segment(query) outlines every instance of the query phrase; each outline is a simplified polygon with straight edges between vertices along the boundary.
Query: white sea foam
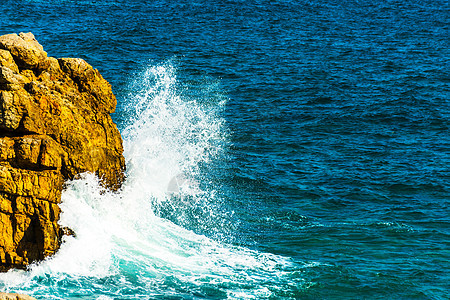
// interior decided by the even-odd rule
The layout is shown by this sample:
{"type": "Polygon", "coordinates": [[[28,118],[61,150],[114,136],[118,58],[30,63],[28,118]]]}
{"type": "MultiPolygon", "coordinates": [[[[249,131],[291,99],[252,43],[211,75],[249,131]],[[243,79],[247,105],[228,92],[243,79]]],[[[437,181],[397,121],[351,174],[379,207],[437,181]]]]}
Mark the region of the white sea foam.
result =
{"type": "MultiPolygon", "coordinates": [[[[132,116],[128,125],[123,131],[125,154],[127,165],[127,179],[121,191],[114,193],[103,189],[92,174],[84,174],[81,179],[69,183],[62,196],[60,225],[71,227],[76,233],[76,237],[66,237],[60,251],[53,257],[31,267],[28,272],[13,271],[0,275],[0,282],[6,290],[20,289],[33,292],[39,289],[45,295],[45,285],[38,284],[38,278],[52,278],[47,290],[56,299],[69,299],[68,295],[58,298],[58,285],[66,281],[82,282],[84,278],[98,279],[109,278],[115,281],[114,288],[105,286],[103,292],[101,285],[78,287],[82,289],[95,290],[97,299],[107,299],[112,295],[120,295],[123,291],[136,289],[135,294],[142,294],[141,287],[149,293],[159,294],[157,285],[168,278],[176,284],[190,285],[192,289],[207,284],[219,290],[224,288],[228,298],[255,298],[268,297],[288,274],[292,264],[290,259],[221,243],[186,229],[156,215],[153,209],[155,203],[172,201],[173,193],[189,197],[190,205],[196,205],[196,199],[214,195],[201,190],[201,184],[195,182],[198,165],[220,157],[224,137],[223,120],[218,116],[224,104],[223,98],[215,99],[213,103],[199,99],[185,98],[178,88],[175,68],[169,63],[148,68],[133,86],[129,104],[128,114],[132,116]],[[174,189],[174,178],[178,184],[174,189]]],[[[171,291],[165,282],[161,287],[166,293],[171,291]]]]}

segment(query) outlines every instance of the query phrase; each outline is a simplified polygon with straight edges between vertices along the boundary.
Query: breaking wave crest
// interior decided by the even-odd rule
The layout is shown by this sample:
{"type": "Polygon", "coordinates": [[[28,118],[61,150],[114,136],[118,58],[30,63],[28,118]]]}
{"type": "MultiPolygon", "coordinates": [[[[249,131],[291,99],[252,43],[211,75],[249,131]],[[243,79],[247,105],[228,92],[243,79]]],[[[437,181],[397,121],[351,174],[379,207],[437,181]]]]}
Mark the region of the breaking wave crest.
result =
{"type": "Polygon", "coordinates": [[[143,299],[163,297],[174,295],[185,298],[264,298],[274,296],[295,297],[301,289],[309,286],[299,275],[307,265],[301,266],[284,257],[256,251],[225,243],[198,232],[203,232],[210,222],[220,223],[220,214],[226,212],[218,211],[216,202],[220,202],[215,193],[215,188],[207,182],[204,166],[213,161],[223,159],[227,136],[224,119],[220,116],[226,101],[215,82],[206,80],[200,92],[193,92],[180,84],[177,78],[177,70],[171,62],[162,65],[149,66],[130,88],[132,92],[128,98],[126,113],[129,121],[122,131],[127,165],[127,179],[121,190],[116,193],[103,189],[93,174],[85,174],[79,179],[68,183],[62,197],[60,225],[69,227],[76,232],[76,237],[66,236],[59,252],[54,256],[38,264],[32,265],[28,271],[12,271],[0,275],[0,288],[7,291],[21,292],[48,299],[143,299]],[[197,231],[194,224],[201,224],[203,230],[197,231]],[[202,219],[191,223],[190,218],[202,219]],[[190,211],[200,212],[195,217],[190,211]]]}

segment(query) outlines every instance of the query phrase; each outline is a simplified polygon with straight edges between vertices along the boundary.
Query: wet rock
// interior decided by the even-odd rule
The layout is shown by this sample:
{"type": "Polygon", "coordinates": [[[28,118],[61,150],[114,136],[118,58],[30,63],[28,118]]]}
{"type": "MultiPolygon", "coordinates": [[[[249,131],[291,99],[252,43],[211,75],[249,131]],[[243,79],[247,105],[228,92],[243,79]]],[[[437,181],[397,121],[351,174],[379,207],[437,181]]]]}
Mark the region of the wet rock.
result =
{"type": "Polygon", "coordinates": [[[109,114],[114,112],[116,105],[116,99],[109,84],[99,72],[82,59],[70,58],[50,58],[31,33],[0,35],[0,236],[0,271],[12,268],[24,268],[32,262],[41,260],[57,251],[60,245],[62,235],[71,229],[61,229],[58,223],[60,212],[59,205],[64,181],[70,179],[83,172],[92,172],[98,175],[104,185],[113,190],[119,189],[124,179],[125,162],[123,156],[122,140],[119,132],[109,114]]]}

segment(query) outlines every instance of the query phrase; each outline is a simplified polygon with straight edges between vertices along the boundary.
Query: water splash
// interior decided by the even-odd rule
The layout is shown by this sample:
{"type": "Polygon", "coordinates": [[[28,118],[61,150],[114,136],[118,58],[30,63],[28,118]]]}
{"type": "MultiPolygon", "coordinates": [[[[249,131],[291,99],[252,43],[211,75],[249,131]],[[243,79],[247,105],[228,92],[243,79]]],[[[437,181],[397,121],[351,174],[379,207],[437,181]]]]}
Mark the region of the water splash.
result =
{"type": "MultiPolygon", "coordinates": [[[[212,239],[181,226],[189,217],[179,209],[176,221],[162,218],[160,210],[164,205],[188,210],[193,207],[201,207],[204,227],[212,220],[207,217],[213,215],[216,221],[220,218],[220,213],[212,203],[219,201],[214,192],[214,187],[203,184],[201,166],[223,156],[223,147],[226,143],[224,121],[219,115],[225,103],[224,98],[213,93],[186,97],[176,79],[176,68],[170,63],[149,67],[133,85],[127,109],[130,120],[123,132],[124,145],[127,164],[127,180],[119,193],[113,193],[103,189],[93,174],[84,174],[80,179],[68,183],[62,197],[60,225],[71,227],[76,233],[76,237],[66,237],[60,251],[53,257],[30,267],[30,271],[12,271],[0,275],[0,286],[3,290],[20,291],[51,299],[139,299],[165,295],[175,295],[191,298],[202,297],[225,298],[266,298],[274,295],[295,296],[298,290],[309,285],[298,276],[304,266],[295,265],[290,259],[223,243],[212,239]]],[[[212,88],[206,85],[205,90],[212,88]]]]}
{"type": "Polygon", "coordinates": [[[197,98],[191,97],[187,98],[182,95],[177,82],[176,69],[173,65],[169,63],[148,68],[140,79],[135,82],[133,92],[132,100],[128,105],[127,114],[134,116],[130,120],[130,124],[123,132],[125,153],[128,169],[133,181],[133,185],[139,184],[148,193],[159,199],[163,199],[166,194],[170,181],[177,177],[191,178],[197,174],[199,163],[207,163],[212,159],[220,155],[224,140],[223,119],[218,116],[225,105],[225,99],[208,99],[208,95],[201,95],[197,98]],[[150,181],[152,186],[152,190],[148,188],[150,181]]]}

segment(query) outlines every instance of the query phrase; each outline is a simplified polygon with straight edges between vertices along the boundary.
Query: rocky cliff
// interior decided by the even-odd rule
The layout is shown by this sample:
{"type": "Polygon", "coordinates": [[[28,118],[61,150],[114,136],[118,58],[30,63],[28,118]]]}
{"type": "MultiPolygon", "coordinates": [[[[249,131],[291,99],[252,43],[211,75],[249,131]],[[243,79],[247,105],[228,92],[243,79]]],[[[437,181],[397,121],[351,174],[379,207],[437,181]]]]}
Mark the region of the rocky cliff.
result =
{"type": "Polygon", "coordinates": [[[26,295],[14,293],[0,293],[0,300],[36,300],[36,298],[26,295]]]}
{"type": "Polygon", "coordinates": [[[75,58],[50,58],[31,33],[0,35],[0,250],[0,270],[6,270],[10,268],[23,268],[31,262],[42,259],[56,252],[60,245],[63,231],[58,224],[60,212],[59,206],[64,180],[73,179],[77,174],[89,171],[97,174],[105,186],[117,191],[123,180],[125,167],[121,136],[109,114],[115,111],[116,101],[109,83],[84,60],[75,58]]]}

